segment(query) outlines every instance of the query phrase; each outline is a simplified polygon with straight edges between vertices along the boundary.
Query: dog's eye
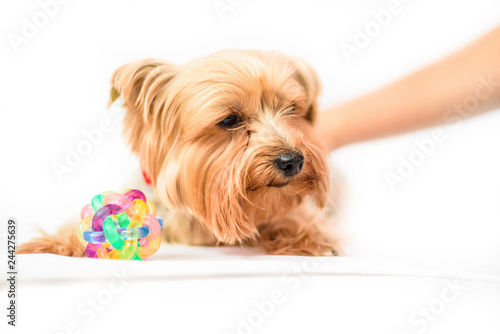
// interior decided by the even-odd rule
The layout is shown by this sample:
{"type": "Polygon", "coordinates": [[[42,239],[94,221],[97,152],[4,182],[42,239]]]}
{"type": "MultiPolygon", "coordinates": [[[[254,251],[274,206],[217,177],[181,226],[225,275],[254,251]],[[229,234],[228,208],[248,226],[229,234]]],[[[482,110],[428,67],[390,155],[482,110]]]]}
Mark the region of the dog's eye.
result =
{"type": "Polygon", "coordinates": [[[295,112],[295,108],[296,108],[295,104],[292,104],[285,109],[285,114],[289,115],[293,115],[295,112]]]}
{"type": "Polygon", "coordinates": [[[239,116],[235,115],[231,115],[223,120],[219,123],[218,123],[221,127],[225,128],[230,129],[237,127],[241,122],[241,118],[239,116]]]}

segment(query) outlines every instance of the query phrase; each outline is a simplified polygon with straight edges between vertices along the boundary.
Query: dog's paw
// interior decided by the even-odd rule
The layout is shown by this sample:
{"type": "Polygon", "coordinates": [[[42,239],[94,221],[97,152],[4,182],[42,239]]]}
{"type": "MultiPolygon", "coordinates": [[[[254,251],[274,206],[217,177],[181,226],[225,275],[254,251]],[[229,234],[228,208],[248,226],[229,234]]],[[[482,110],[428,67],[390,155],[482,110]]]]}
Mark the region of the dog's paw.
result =
{"type": "Polygon", "coordinates": [[[287,225],[275,226],[269,225],[261,228],[260,233],[260,238],[258,243],[265,249],[268,254],[277,255],[290,255],[313,256],[338,256],[343,254],[339,240],[314,229],[294,229],[287,225]]]}
{"type": "Polygon", "coordinates": [[[342,254],[337,251],[338,250],[333,249],[331,251],[331,255],[334,256],[339,256],[342,254]]]}
{"type": "Polygon", "coordinates": [[[313,255],[315,256],[329,256],[334,257],[343,256],[344,254],[340,247],[336,247],[336,248],[327,249],[322,251],[320,251],[316,254],[313,255]]]}

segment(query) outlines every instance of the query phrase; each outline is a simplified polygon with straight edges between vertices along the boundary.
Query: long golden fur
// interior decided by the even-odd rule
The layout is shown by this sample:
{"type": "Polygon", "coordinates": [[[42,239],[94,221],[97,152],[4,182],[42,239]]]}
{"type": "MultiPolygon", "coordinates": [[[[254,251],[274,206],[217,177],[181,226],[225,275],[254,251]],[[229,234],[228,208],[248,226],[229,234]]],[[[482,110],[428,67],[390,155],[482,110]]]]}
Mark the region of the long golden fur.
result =
{"type": "MultiPolygon", "coordinates": [[[[321,209],[327,201],[329,178],[325,154],[313,130],[317,114],[317,98],[320,91],[320,84],[315,71],[302,60],[273,52],[225,50],[180,66],[153,59],[146,59],[127,64],[117,69],[112,76],[111,102],[119,96],[123,99],[125,109],[124,130],[132,151],[138,155],[143,171],[150,177],[159,202],[164,206],[165,231],[168,241],[200,245],[260,244],[269,254],[306,255],[329,255],[339,252],[339,243],[321,209]],[[301,152],[304,158],[303,166],[300,172],[292,177],[284,175],[276,166],[276,158],[287,152],[301,152]],[[221,127],[221,122],[229,117],[240,120],[234,128],[221,127]]],[[[80,256],[84,253],[75,237],[68,237],[69,229],[62,232],[57,239],[64,238],[66,247],[54,246],[56,238],[44,236],[20,247],[19,253],[44,252],[80,256]]]]}

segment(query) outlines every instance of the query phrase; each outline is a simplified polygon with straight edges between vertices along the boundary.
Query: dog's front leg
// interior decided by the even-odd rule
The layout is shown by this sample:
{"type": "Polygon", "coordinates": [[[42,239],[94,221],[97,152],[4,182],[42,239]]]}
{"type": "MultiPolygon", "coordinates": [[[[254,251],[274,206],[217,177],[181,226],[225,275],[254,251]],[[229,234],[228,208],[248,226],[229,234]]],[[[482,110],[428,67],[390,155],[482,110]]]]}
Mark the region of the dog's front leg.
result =
{"type": "Polygon", "coordinates": [[[268,222],[264,223],[259,226],[259,232],[260,236],[258,242],[266,251],[268,254],[279,255],[331,256],[342,255],[341,242],[340,237],[336,236],[332,229],[328,220],[321,212],[312,210],[300,209],[286,214],[281,217],[276,217],[268,222]]]}

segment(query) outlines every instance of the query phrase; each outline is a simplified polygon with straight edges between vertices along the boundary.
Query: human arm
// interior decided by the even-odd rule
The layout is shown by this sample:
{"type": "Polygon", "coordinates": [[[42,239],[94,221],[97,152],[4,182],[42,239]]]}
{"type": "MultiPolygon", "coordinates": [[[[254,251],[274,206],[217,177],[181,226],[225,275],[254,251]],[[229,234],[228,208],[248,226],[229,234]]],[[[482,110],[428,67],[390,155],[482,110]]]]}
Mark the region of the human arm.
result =
{"type": "Polygon", "coordinates": [[[476,114],[482,111],[493,109],[500,106],[500,26],[467,46],[443,59],[378,90],[353,100],[320,112],[316,126],[320,136],[324,139],[326,147],[330,150],[352,143],[393,135],[450,121],[449,110],[457,104],[466,103],[469,97],[476,97],[479,102],[477,106],[471,110],[469,114],[476,114]]]}

